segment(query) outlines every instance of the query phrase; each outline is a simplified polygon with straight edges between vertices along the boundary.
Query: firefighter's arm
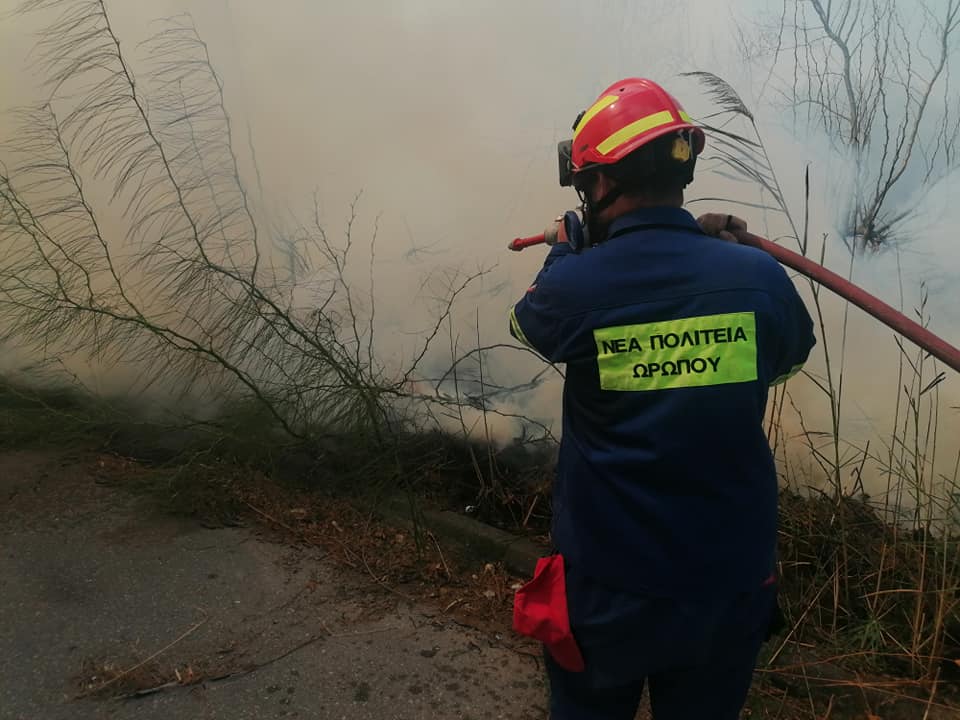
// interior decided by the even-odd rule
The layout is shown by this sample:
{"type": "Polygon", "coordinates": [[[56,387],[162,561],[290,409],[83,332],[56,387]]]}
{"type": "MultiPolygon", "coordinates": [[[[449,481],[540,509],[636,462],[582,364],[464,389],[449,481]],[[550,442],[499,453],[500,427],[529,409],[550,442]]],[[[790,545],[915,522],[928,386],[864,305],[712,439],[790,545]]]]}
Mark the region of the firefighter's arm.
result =
{"type": "Polygon", "coordinates": [[[573,261],[573,254],[566,242],[552,247],[533,284],[510,311],[510,332],[512,336],[541,355],[550,362],[563,362],[563,349],[566,340],[563,329],[565,317],[563,289],[557,273],[560,264],[573,261]]]}
{"type": "Polygon", "coordinates": [[[784,269],[776,263],[781,303],[780,336],[771,385],[780,385],[801,371],[808,359],[811,351],[816,344],[813,321],[800,295],[784,269]]]}
{"type": "MultiPolygon", "coordinates": [[[[816,341],[813,322],[801,297],[783,267],[771,258],[770,268],[774,278],[774,294],[780,299],[781,311],[778,328],[781,332],[779,347],[775,357],[771,385],[782,384],[798,373],[803,368],[816,341]]],[[[705,233],[729,242],[738,242],[734,233],[748,230],[746,221],[731,214],[709,213],[697,217],[697,222],[705,233]]]]}

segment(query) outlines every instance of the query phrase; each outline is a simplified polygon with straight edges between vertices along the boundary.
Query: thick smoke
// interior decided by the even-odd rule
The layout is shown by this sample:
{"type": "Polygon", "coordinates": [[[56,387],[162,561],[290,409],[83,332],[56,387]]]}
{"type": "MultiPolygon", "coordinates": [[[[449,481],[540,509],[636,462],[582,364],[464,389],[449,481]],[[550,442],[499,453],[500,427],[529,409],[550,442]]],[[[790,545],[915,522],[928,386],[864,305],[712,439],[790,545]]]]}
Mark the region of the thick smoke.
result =
{"type": "MultiPolygon", "coordinates": [[[[243,139],[249,127],[264,195],[261,211],[279,223],[313,215],[315,199],[320,218],[331,235],[344,232],[351,202],[362,191],[354,233],[362,250],[377,226],[376,283],[378,350],[385,363],[403,364],[435,309],[429,299],[443,289],[444,270],[492,268],[482,283],[458,305],[456,348],[509,342],[505,314],[539,267],[542,251],[511,254],[504,247],[513,236],[538,232],[557,212],[574,206],[575,195],[556,184],[556,142],[568,136],[573,118],[609,83],[626,76],[648,76],[669,86],[695,116],[706,117],[713,109],[699,84],[679,73],[706,68],[731,82],[753,110],[790,205],[799,218],[804,208],[803,172],[811,166],[810,233],[815,248],[827,234],[827,264],[845,275],[850,261],[839,239],[844,214],[842,186],[853,178],[850,164],[827,141],[777,104],[776,76],[756,53],[771,41],[764,17],[776,21],[782,5],[772,1],[638,3],[627,0],[599,3],[552,0],[518,3],[481,3],[462,0],[370,0],[354,3],[310,2],[260,3],[249,0],[107,1],[125,51],[135,58],[155,19],[189,11],[224,81],[229,109],[243,139]]],[[[906,224],[901,252],[856,259],[853,277],[893,305],[912,311],[925,281],[932,329],[955,343],[960,342],[960,317],[952,300],[959,250],[953,240],[955,183],[951,177],[923,198],[905,191],[896,201],[916,211],[906,224]]],[[[853,308],[847,326],[843,434],[860,445],[873,434],[889,434],[898,387],[898,350],[890,331],[853,308]]],[[[15,0],[0,0],[0,60],[0,99],[6,107],[38,101],[41,77],[29,54],[42,17],[15,15],[15,0]]],[[[506,407],[559,427],[559,380],[550,375],[536,390],[515,396],[506,407]]],[[[499,351],[490,355],[486,370],[502,383],[522,383],[542,370],[542,364],[524,354],[499,351]]],[[[776,238],[788,232],[778,215],[723,202],[690,203],[691,212],[734,211],[748,219],[752,229],[776,238]]],[[[689,198],[725,197],[757,202],[757,189],[704,171],[690,190],[689,198]]],[[[829,407],[810,381],[798,378],[792,388],[811,426],[829,425],[829,407]]],[[[844,316],[843,305],[825,296],[825,320],[835,363],[844,316]]],[[[957,452],[956,412],[944,410],[939,453],[946,460],[957,452]]],[[[350,277],[361,289],[368,280],[367,258],[360,252],[350,277]]],[[[950,375],[942,389],[944,407],[960,404],[956,379],[950,375]]],[[[244,153],[242,170],[251,189],[259,184],[251,153],[244,153]]],[[[0,359],[0,369],[29,362],[8,349],[0,359]]],[[[14,123],[0,119],[0,138],[10,141],[14,123]]],[[[494,433],[507,439],[515,428],[501,419],[494,433]]],[[[439,374],[450,361],[448,353],[430,359],[439,374]]],[[[90,369],[102,384],[116,369],[90,369]]],[[[823,357],[818,350],[810,370],[823,374],[823,357]]]]}

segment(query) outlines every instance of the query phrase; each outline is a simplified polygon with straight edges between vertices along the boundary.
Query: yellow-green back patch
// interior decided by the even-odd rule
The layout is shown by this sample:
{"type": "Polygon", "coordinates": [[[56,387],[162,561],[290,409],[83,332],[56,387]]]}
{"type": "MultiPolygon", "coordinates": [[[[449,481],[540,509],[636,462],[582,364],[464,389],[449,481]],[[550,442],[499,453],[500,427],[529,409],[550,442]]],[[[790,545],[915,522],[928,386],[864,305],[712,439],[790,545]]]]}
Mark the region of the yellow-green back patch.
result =
{"type": "Polygon", "coordinates": [[[600,384],[602,389],[620,391],[645,391],[749,382],[757,380],[757,354],[755,313],[743,312],[686,318],[662,322],[595,329],[594,336],[597,347],[600,384]]]}

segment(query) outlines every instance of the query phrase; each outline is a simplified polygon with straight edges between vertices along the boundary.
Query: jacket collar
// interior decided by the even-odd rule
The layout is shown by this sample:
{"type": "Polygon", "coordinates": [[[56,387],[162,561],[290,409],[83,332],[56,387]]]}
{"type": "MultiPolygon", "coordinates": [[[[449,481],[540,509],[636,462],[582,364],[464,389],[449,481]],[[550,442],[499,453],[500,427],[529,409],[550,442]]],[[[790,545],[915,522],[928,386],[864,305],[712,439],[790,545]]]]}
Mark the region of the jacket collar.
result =
{"type": "Polygon", "coordinates": [[[657,207],[655,208],[642,208],[616,218],[611,224],[608,230],[608,237],[632,226],[643,225],[671,225],[695,231],[701,231],[695,219],[686,209],[674,207],[657,207]]]}

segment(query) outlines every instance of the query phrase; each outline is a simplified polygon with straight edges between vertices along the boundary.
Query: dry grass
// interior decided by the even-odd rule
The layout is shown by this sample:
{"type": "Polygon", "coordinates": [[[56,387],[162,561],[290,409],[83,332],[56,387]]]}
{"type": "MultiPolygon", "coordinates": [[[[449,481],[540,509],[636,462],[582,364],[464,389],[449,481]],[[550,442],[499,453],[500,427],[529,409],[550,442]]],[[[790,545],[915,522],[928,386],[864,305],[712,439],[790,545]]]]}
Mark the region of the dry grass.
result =
{"type": "MultiPolygon", "coordinates": [[[[307,491],[298,493],[265,479],[239,489],[239,496],[254,518],[265,527],[287,539],[325,549],[328,558],[368,578],[372,588],[379,588],[393,600],[430,603],[442,614],[466,624],[493,630],[506,637],[510,633],[513,590],[522,579],[513,576],[500,564],[466,554],[457,546],[424,530],[420,542],[412,530],[395,527],[380,520],[374,512],[350,499],[326,497],[307,491]]],[[[517,638],[518,646],[527,645],[524,640],[517,638]]]]}
{"type": "Polygon", "coordinates": [[[805,496],[786,490],[781,497],[781,559],[784,606],[789,628],[773,650],[766,673],[777,675],[783,689],[820,698],[854,694],[861,702],[900,701],[917,708],[919,702],[960,709],[960,696],[955,692],[960,676],[960,610],[956,588],[943,588],[945,578],[938,573],[922,572],[925,561],[936,567],[960,552],[960,537],[933,544],[924,535],[908,533],[883,521],[881,511],[861,499],[847,497],[805,496]]]}

